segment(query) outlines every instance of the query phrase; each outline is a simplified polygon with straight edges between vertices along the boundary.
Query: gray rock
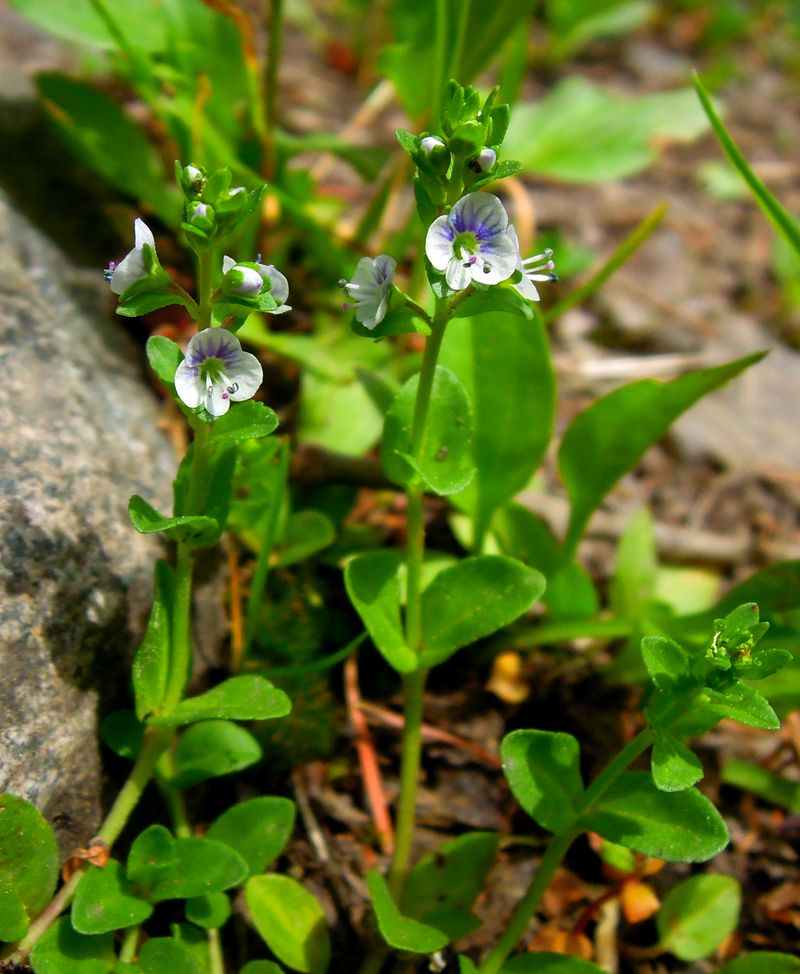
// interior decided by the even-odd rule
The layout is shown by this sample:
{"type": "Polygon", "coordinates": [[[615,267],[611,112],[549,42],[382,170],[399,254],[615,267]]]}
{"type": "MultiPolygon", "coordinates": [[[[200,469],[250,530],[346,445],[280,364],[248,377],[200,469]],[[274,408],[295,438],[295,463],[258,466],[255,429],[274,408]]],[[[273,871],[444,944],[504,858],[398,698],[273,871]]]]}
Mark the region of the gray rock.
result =
{"type": "Polygon", "coordinates": [[[65,258],[0,195],[0,358],[3,380],[0,386],[0,728],[0,791],[10,791],[35,803],[58,827],[63,848],[87,843],[99,824],[101,782],[97,738],[98,710],[126,701],[130,653],[141,632],[149,606],[152,564],[160,549],[158,540],[137,535],[129,524],[126,507],[129,494],[140,493],[162,509],[168,508],[175,458],[157,428],[158,404],[145,380],[141,353],[102,307],[106,300],[99,269],[92,309],[89,290],[70,288],[74,276],[65,258]]]}

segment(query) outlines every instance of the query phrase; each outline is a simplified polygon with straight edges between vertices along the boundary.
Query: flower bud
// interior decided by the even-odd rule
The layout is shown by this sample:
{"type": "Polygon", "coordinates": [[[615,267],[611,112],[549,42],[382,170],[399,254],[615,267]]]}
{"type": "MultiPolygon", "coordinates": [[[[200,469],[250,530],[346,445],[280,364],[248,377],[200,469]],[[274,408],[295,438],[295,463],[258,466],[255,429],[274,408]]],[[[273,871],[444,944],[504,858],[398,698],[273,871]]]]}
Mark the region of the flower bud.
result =
{"type": "Polygon", "coordinates": [[[420,143],[420,147],[429,154],[432,153],[435,148],[440,147],[445,147],[444,141],[437,136],[429,135],[421,139],[420,143]]]}
{"type": "Polygon", "coordinates": [[[213,230],[215,215],[213,207],[200,201],[197,201],[190,204],[187,208],[187,222],[200,230],[208,232],[213,230]]]}
{"type": "Polygon", "coordinates": [[[496,151],[488,147],[484,147],[475,160],[481,171],[485,172],[491,169],[495,166],[497,159],[497,155],[496,151]]]}
{"type": "Polygon", "coordinates": [[[229,293],[247,297],[256,296],[263,290],[264,280],[256,268],[245,264],[234,264],[225,274],[223,281],[223,289],[229,293]]]}
{"type": "Polygon", "coordinates": [[[185,192],[189,195],[197,196],[201,194],[206,185],[206,176],[204,171],[200,168],[192,164],[187,164],[182,171],[182,182],[185,192]]]}

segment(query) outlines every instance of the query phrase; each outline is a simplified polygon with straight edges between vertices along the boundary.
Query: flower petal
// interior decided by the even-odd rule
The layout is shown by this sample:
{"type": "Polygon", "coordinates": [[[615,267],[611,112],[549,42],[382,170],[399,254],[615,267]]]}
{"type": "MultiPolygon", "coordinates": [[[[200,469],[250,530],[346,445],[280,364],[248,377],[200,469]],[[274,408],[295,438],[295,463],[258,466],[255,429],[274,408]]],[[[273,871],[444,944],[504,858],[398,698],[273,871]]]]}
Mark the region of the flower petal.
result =
{"type": "Polygon", "coordinates": [[[502,282],[512,275],[517,268],[518,251],[509,238],[504,234],[491,240],[481,243],[478,249],[479,259],[473,267],[473,279],[488,285],[492,285],[502,282]]]}
{"type": "Polygon", "coordinates": [[[455,291],[463,290],[470,284],[473,277],[473,266],[469,265],[465,266],[463,261],[454,257],[447,265],[445,277],[448,287],[455,291]]]}
{"type": "Polygon", "coordinates": [[[121,295],[128,287],[147,276],[141,249],[132,249],[115,268],[109,280],[109,285],[113,293],[121,295]]]}
{"type": "Polygon", "coordinates": [[[260,362],[253,354],[243,351],[229,369],[228,376],[230,380],[238,385],[238,389],[234,392],[229,394],[232,401],[243,401],[252,397],[260,386],[263,380],[263,370],[260,362]]]}
{"type": "Polygon", "coordinates": [[[259,264],[258,269],[262,279],[270,279],[271,285],[270,296],[280,305],[284,303],[289,294],[289,288],[288,281],[284,275],[273,265],[267,265],[259,264]]]}
{"type": "Polygon", "coordinates": [[[492,194],[480,192],[474,192],[463,197],[453,206],[449,216],[451,224],[457,232],[473,232],[480,242],[505,233],[508,223],[508,216],[501,200],[492,194]]]}
{"type": "Polygon", "coordinates": [[[425,253],[432,266],[437,270],[444,271],[453,257],[453,243],[456,234],[449,221],[448,216],[440,216],[432,223],[427,232],[425,244],[425,253]]]}
{"type": "Polygon", "coordinates": [[[235,266],[236,262],[232,257],[226,255],[223,258],[222,264],[223,274],[226,273],[235,266]]]}
{"type": "Polygon", "coordinates": [[[152,232],[141,218],[136,218],[134,225],[135,248],[139,250],[146,244],[155,248],[155,241],[152,232]]]}
{"type": "Polygon", "coordinates": [[[242,352],[240,343],[237,337],[226,329],[219,327],[212,327],[201,330],[189,341],[186,351],[186,361],[191,367],[196,367],[210,357],[222,359],[226,364],[226,368],[230,369],[232,364],[242,352]]]}
{"type": "Polygon", "coordinates": [[[190,408],[196,408],[201,405],[205,397],[205,387],[199,376],[199,370],[195,367],[191,367],[185,359],[177,368],[174,379],[176,393],[183,403],[190,408]]]}
{"type": "Polygon", "coordinates": [[[230,409],[231,396],[222,394],[226,391],[223,383],[217,382],[210,386],[206,395],[204,404],[207,411],[213,416],[218,417],[225,414],[230,409]]]}

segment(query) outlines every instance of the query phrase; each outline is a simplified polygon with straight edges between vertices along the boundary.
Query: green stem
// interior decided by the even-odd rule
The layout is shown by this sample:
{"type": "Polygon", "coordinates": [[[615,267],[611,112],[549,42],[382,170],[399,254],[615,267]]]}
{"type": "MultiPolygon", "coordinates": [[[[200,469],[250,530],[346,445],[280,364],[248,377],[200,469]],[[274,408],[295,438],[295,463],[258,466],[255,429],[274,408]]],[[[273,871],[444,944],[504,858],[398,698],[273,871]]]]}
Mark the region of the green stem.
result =
{"type": "Polygon", "coordinates": [[[423,119],[434,126],[438,125],[438,121],[441,109],[441,104],[450,47],[450,36],[448,28],[448,5],[447,0],[436,0],[435,17],[435,37],[436,41],[434,55],[435,69],[431,102],[431,113],[429,119],[423,119]]]}
{"type": "Polygon", "coordinates": [[[186,809],[185,801],[181,790],[172,784],[175,766],[173,754],[166,751],[161,757],[156,768],[156,782],[166,803],[175,835],[182,838],[191,837],[193,833],[186,809]]]}
{"type": "MultiPolygon", "coordinates": [[[[145,731],[142,748],[128,778],[98,833],[98,838],[110,847],[118,837],[152,776],[158,759],[171,742],[174,733],[172,729],[148,727],[145,731]]],[[[19,941],[10,961],[22,966],[30,951],[72,901],[85,872],[81,869],[76,871],[57,893],[45,909],[30,926],[24,938],[19,941]]]]}
{"type": "Polygon", "coordinates": [[[408,870],[415,823],[416,797],[421,757],[423,700],[425,683],[428,671],[423,668],[403,677],[404,699],[404,726],[402,744],[401,766],[394,853],[389,874],[389,885],[395,901],[399,901],[408,870]]]}
{"type": "MultiPolygon", "coordinates": [[[[414,485],[407,490],[408,511],[407,532],[407,583],[406,642],[411,651],[418,652],[420,639],[420,610],[421,576],[424,553],[424,524],[423,489],[414,485]]],[[[425,444],[426,422],[429,410],[436,365],[448,318],[449,311],[446,299],[438,299],[432,326],[432,331],[426,343],[419,379],[412,423],[410,450],[412,457],[417,458],[422,454],[425,444]]]]}
{"type": "Polygon", "coordinates": [[[478,974],[498,974],[503,964],[526,930],[541,899],[573,841],[583,830],[580,824],[581,819],[590,811],[592,806],[628,766],[651,745],[653,738],[651,728],[646,728],[613,758],[584,793],[575,811],[576,826],[551,840],[525,895],[518,905],[509,924],[493,949],[478,969],[478,974]]]}
{"type": "Polygon", "coordinates": [[[141,925],[138,924],[125,929],[118,959],[119,963],[132,963],[136,955],[139,943],[141,932],[141,925]]]}
{"type": "Polygon", "coordinates": [[[198,257],[197,285],[199,310],[198,317],[198,329],[201,330],[211,326],[212,322],[212,316],[211,295],[213,291],[214,278],[215,256],[214,248],[212,247],[201,252],[198,257]]]}
{"type": "Polygon", "coordinates": [[[180,542],[177,547],[177,559],[175,575],[175,586],[172,609],[171,632],[168,681],[163,704],[164,712],[168,713],[176,707],[183,695],[191,672],[192,654],[190,631],[191,595],[193,564],[193,550],[187,542],[180,542]]]}
{"type": "Polygon", "coordinates": [[[208,945],[209,968],[210,974],[225,974],[224,962],[218,929],[210,929],[207,931],[208,945]]]}

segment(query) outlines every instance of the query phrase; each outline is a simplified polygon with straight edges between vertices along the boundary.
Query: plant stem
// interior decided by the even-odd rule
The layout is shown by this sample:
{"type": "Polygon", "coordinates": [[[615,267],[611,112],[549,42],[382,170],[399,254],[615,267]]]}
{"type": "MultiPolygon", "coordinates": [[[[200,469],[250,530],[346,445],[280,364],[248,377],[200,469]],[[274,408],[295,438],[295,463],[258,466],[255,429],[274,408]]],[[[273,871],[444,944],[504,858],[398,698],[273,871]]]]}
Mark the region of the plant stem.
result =
{"type": "MultiPolygon", "coordinates": [[[[421,731],[424,689],[428,670],[420,669],[403,677],[405,722],[403,733],[395,847],[389,874],[389,885],[395,900],[399,899],[408,869],[415,822],[416,795],[421,757],[421,731]]],[[[408,506],[406,564],[407,571],[406,644],[415,653],[419,653],[421,637],[421,577],[424,554],[425,536],[423,490],[420,485],[410,485],[407,491],[408,506]]],[[[432,330],[426,344],[418,384],[410,440],[411,457],[419,458],[424,451],[427,419],[429,410],[436,365],[449,315],[447,299],[439,299],[431,326],[432,330]]]]}
{"type": "Polygon", "coordinates": [[[180,542],[177,547],[177,559],[175,577],[175,587],[172,608],[171,632],[168,681],[163,704],[164,711],[168,713],[178,704],[182,697],[191,672],[192,656],[190,633],[191,592],[193,565],[193,550],[187,542],[180,542]]]}
{"type": "Polygon", "coordinates": [[[137,924],[126,929],[124,933],[119,955],[118,960],[121,963],[132,963],[136,955],[141,932],[141,925],[137,924]]]}
{"type": "MultiPolygon", "coordinates": [[[[142,748],[129,776],[98,833],[98,838],[111,846],[119,835],[153,774],[157,760],[172,741],[173,729],[149,727],[145,730],[142,748]]],[[[45,909],[30,926],[25,936],[18,943],[10,960],[21,966],[34,946],[71,902],[84,874],[83,869],[78,869],[60,889],[45,909]]]]}
{"type": "Polygon", "coordinates": [[[497,974],[508,956],[525,932],[542,897],[573,841],[583,831],[579,820],[590,811],[593,804],[634,760],[649,747],[653,739],[651,728],[646,728],[613,758],[584,793],[575,813],[577,824],[571,830],[551,839],[530,885],[503,934],[486,959],[478,969],[478,974],[497,974]]]}
{"type": "Polygon", "coordinates": [[[198,329],[201,330],[211,326],[212,322],[211,296],[213,288],[213,281],[215,262],[214,247],[201,251],[198,257],[197,286],[199,311],[198,318],[198,329]]]}
{"type": "Polygon", "coordinates": [[[430,116],[421,118],[423,122],[428,122],[433,126],[437,126],[441,108],[441,103],[448,63],[448,56],[451,38],[448,29],[447,0],[435,0],[436,5],[435,12],[435,71],[433,79],[433,87],[431,95],[431,109],[430,116]]]}
{"type": "Polygon", "coordinates": [[[421,757],[423,700],[425,683],[428,671],[423,668],[403,677],[404,699],[404,725],[402,741],[400,784],[395,832],[395,846],[389,876],[389,886],[395,900],[399,900],[408,869],[415,823],[415,813],[418,781],[421,757]]]}
{"type": "Polygon", "coordinates": [[[218,929],[210,929],[207,931],[208,945],[209,967],[210,974],[225,974],[225,970],[218,929]]]}
{"type": "MultiPolygon", "coordinates": [[[[411,651],[418,652],[420,639],[420,594],[422,565],[424,554],[424,524],[423,491],[420,486],[410,486],[407,491],[408,507],[407,542],[407,587],[406,642],[411,651]]],[[[438,299],[432,326],[432,331],[426,342],[418,385],[411,431],[410,453],[412,457],[419,458],[424,450],[427,419],[436,365],[448,318],[448,306],[445,299],[438,299]]]]}

